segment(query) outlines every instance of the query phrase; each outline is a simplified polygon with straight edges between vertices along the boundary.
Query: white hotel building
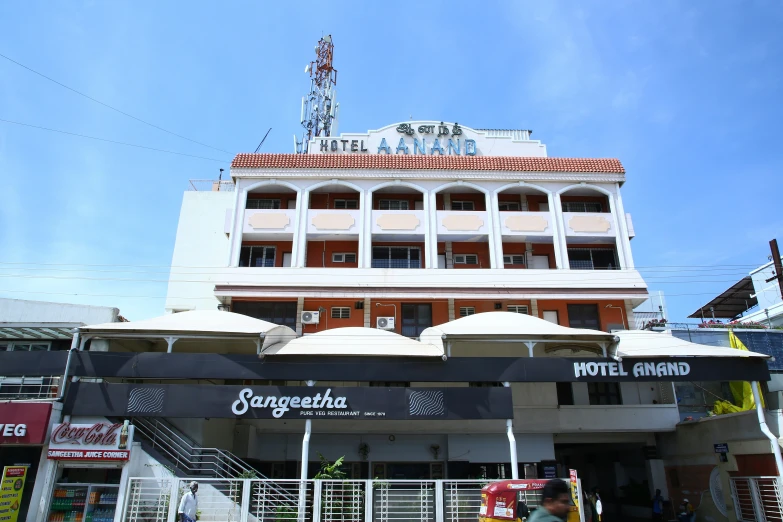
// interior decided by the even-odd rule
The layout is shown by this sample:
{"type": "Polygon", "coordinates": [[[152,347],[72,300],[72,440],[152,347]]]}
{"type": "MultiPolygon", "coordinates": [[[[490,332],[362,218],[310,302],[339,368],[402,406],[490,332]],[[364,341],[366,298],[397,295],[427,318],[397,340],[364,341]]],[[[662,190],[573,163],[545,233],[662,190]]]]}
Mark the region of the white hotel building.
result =
{"type": "MultiPolygon", "coordinates": [[[[302,336],[342,327],[383,328],[414,339],[426,328],[480,312],[507,311],[528,314],[565,326],[609,331],[634,325],[633,308],[648,297],[645,283],[634,267],[630,241],[635,232],[620,193],[627,176],[618,159],[548,158],[546,146],[523,130],[477,130],[440,122],[405,122],[365,133],[310,141],[309,154],[238,154],[231,165],[231,182],[213,183],[210,190],[185,192],[179,222],[166,304],[167,312],[221,308],[289,327],[302,336]]],[[[653,481],[651,458],[656,432],[673,431],[679,418],[670,383],[551,383],[512,383],[520,475],[543,476],[544,465],[585,466],[584,482],[615,489],[617,480],[653,481]],[[626,470],[618,480],[616,465],[626,470]]],[[[467,422],[455,427],[435,422],[314,422],[311,456],[344,457],[357,477],[428,478],[445,473],[452,478],[507,475],[508,447],[503,423],[467,422]]],[[[202,420],[174,421],[180,428],[252,462],[270,477],[296,477],[303,426],[301,422],[202,420]]],[[[517,347],[498,344],[464,356],[524,356],[517,347]]],[[[418,382],[379,383],[358,381],[317,384],[341,386],[427,386],[418,382]]],[[[537,354],[541,356],[574,355],[570,349],[537,354]]],[[[462,383],[466,386],[493,386],[501,383],[462,383]]]]}

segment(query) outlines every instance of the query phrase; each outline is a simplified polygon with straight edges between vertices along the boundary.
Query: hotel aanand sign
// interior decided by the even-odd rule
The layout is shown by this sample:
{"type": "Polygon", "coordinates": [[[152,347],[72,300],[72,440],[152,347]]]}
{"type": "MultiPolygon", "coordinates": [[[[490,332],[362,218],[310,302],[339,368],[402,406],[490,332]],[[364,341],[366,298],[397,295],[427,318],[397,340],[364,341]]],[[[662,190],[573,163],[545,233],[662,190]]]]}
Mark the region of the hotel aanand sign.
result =
{"type": "Polygon", "coordinates": [[[344,134],[328,137],[318,137],[311,140],[308,148],[309,154],[369,154],[411,156],[415,155],[438,156],[491,156],[516,155],[538,157],[546,156],[546,148],[540,142],[529,140],[530,131],[513,131],[517,134],[508,134],[512,131],[475,130],[456,123],[427,121],[409,121],[391,125],[365,134],[344,134]]]}

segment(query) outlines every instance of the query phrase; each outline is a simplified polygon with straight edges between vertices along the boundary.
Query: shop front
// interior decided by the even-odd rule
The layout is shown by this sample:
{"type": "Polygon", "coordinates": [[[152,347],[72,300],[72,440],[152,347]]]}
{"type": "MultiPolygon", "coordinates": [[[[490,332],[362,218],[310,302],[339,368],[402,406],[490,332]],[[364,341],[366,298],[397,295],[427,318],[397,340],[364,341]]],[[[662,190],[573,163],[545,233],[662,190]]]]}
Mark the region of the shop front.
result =
{"type": "Polygon", "coordinates": [[[123,470],[130,459],[133,429],[127,421],[123,423],[113,423],[103,419],[79,418],[53,426],[46,457],[57,464],[56,479],[46,520],[50,522],[113,522],[118,501],[123,470]]]}
{"type": "Polygon", "coordinates": [[[25,520],[29,509],[43,444],[45,443],[52,410],[52,403],[28,402],[0,403],[0,466],[2,485],[0,491],[0,522],[15,522],[25,520]]]}

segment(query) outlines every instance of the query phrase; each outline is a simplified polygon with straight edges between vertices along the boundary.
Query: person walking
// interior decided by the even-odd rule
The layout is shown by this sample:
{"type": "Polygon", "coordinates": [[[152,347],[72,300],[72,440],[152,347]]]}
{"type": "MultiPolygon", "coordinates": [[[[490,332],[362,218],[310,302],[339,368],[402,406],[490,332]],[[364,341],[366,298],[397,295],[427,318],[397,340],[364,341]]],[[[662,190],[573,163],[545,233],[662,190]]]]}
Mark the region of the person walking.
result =
{"type": "Polygon", "coordinates": [[[197,511],[198,503],[196,495],[198,488],[198,484],[195,480],[189,483],[189,491],[184,494],[180,502],[179,509],[178,507],[179,522],[196,522],[197,516],[197,511]]]}
{"type": "Polygon", "coordinates": [[[593,522],[593,505],[589,495],[585,490],[582,495],[583,497],[582,501],[584,514],[584,520],[587,522],[593,522]]]}
{"type": "Polygon", "coordinates": [[[560,479],[551,479],[545,485],[542,491],[541,503],[539,507],[527,518],[527,522],[561,522],[565,521],[571,506],[571,496],[570,489],[567,483],[560,479]]]}
{"type": "Polygon", "coordinates": [[[663,508],[664,500],[661,494],[661,489],[656,489],[655,495],[652,500],[652,518],[654,521],[658,521],[662,520],[663,514],[663,508]]]}

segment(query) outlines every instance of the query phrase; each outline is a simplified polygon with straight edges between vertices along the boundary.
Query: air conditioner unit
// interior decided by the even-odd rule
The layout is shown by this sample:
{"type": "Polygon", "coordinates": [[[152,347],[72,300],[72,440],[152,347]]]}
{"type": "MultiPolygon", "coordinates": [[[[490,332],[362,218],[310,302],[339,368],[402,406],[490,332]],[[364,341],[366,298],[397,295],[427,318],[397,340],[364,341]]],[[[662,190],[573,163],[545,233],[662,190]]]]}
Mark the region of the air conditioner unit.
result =
{"type": "Polygon", "coordinates": [[[302,324],[319,324],[320,318],[320,311],[304,311],[301,316],[301,320],[302,324]]]}
{"type": "Polygon", "coordinates": [[[376,320],[376,328],[384,330],[394,330],[395,326],[395,317],[378,317],[376,320]]]}

